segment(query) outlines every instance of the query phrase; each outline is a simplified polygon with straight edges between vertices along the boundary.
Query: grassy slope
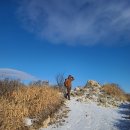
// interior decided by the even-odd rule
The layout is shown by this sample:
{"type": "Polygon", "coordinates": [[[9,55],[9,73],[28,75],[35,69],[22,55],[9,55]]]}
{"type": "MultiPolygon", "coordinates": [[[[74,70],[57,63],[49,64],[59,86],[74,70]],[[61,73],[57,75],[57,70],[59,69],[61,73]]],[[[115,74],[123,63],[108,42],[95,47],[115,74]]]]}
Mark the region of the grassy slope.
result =
{"type": "Polygon", "coordinates": [[[49,116],[47,115],[50,115],[56,111],[61,105],[63,100],[60,95],[58,90],[55,89],[48,86],[49,87],[41,86],[43,87],[35,86],[24,86],[18,82],[16,81],[12,82],[7,80],[5,81],[1,81],[0,84],[0,126],[0,130],[20,130],[25,129],[24,127],[23,120],[25,117],[36,118],[39,120],[39,124],[49,116]]]}

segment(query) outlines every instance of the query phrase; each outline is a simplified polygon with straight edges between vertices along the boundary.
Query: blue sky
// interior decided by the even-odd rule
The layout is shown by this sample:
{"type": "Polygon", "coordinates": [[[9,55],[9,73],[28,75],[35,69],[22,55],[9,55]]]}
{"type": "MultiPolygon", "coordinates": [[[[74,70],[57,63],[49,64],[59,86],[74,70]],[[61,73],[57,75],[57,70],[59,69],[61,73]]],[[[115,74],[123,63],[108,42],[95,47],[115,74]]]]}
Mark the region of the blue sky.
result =
{"type": "Polygon", "coordinates": [[[69,73],[70,74],[74,75],[75,79],[72,86],[82,86],[86,84],[87,80],[91,79],[96,80],[101,84],[109,82],[113,82],[119,84],[125,91],[130,92],[130,12],[130,2],[127,0],[122,1],[120,0],[110,0],[109,2],[106,0],[99,0],[98,2],[95,0],[81,0],[79,3],[79,0],[36,0],[22,0],[19,3],[15,0],[0,1],[0,57],[1,61],[0,64],[0,68],[11,68],[23,71],[42,79],[49,80],[53,85],[55,82],[55,76],[59,73],[64,73],[66,77],[69,73]]]}

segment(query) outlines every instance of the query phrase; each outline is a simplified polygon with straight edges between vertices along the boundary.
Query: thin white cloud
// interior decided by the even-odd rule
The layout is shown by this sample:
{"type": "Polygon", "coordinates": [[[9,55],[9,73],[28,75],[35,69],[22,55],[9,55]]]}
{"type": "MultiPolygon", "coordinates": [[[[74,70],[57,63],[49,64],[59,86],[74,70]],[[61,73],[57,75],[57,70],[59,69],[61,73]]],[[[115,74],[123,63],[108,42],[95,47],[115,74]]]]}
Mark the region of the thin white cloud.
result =
{"type": "Polygon", "coordinates": [[[82,1],[76,0],[22,0],[22,1],[18,10],[18,14],[24,25],[26,29],[34,33],[42,38],[54,43],[60,44],[61,43],[65,43],[73,45],[78,44],[90,45],[103,44],[119,44],[130,43],[130,4],[129,0],[80,0],[82,1]]]}
{"type": "Polygon", "coordinates": [[[37,80],[37,78],[25,72],[13,69],[7,68],[0,68],[0,79],[6,78],[10,78],[13,79],[11,78],[15,79],[26,80],[37,80]]]}

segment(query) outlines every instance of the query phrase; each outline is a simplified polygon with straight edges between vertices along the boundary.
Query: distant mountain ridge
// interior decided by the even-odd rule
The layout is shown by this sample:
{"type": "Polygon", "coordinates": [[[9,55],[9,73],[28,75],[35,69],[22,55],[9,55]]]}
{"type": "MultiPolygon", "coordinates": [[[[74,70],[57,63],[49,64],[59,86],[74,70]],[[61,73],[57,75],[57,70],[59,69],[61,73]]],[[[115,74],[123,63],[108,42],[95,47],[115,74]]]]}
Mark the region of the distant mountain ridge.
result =
{"type": "Polygon", "coordinates": [[[6,78],[13,79],[26,80],[39,80],[34,76],[32,75],[22,71],[14,69],[8,68],[0,68],[0,79],[5,79],[6,78]]]}

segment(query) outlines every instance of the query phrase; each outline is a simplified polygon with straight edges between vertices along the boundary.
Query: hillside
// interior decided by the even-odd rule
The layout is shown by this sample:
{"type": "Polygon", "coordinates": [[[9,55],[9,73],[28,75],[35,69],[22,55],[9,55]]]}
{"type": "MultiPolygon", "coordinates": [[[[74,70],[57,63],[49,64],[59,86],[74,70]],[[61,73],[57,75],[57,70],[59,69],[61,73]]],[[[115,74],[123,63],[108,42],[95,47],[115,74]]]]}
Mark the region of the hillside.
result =
{"type": "Polygon", "coordinates": [[[114,84],[108,84],[101,86],[97,81],[89,80],[85,86],[81,88],[77,88],[71,92],[71,100],[65,100],[63,93],[57,88],[51,87],[47,85],[39,84],[31,84],[27,86],[17,80],[12,80],[6,79],[4,80],[0,80],[0,129],[3,130],[53,130],[51,129],[58,130],[99,130],[130,130],[130,110],[129,95],[127,95],[120,89],[118,85],[114,84]]]}
{"type": "Polygon", "coordinates": [[[70,101],[66,101],[66,105],[69,110],[68,117],[67,119],[63,120],[63,119],[59,122],[52,125],[47,128],[42,128],[38,130],[53,130],[51,129],[58,130],[130,130],[130,104],[127,100],[125,95],[126,95],[120,88],[117,84],[108,84],[101,86],[98,82],[91,80],[89,80],[85,86],[86,87],[81,88],[77,88],[71,92],[71,99],[70,101]]]}

